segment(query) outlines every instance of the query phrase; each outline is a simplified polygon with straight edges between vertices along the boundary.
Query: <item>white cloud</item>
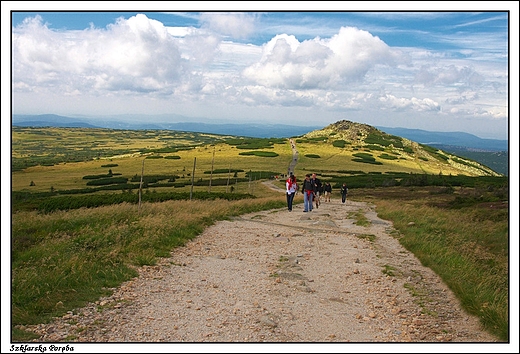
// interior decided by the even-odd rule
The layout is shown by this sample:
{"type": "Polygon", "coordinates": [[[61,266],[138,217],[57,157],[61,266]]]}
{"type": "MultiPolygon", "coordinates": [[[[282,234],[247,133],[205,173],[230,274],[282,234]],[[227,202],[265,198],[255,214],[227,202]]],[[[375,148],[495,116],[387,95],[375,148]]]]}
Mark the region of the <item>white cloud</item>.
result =
{"type": "Polygon", "coordinates": [[[44,24],[39,16],[25,21],[23,25],[13,30],[13,84],[16,88],[24,83],[35,90],[49,90],[57,92],[79,91],[85,94],[101,94],[105,91],[114,92],[159,92],[169,85],[174,85],[183,74],[184,64],[178,47],[166,28],[158,21],[149,19],[143,15],[138,15],[127,20],[120,19],[105,30],[92,28],[82,31],[74,31],[68,32],[52,31],[44,24]]]}
{"type": "Polygon", "coordinates": [[[429,98],[421,99],[414,97],[409,99],[405,98],[399,98],[392,95],[386,95],[379,98],[379,102],[383,103],[382,108],[390,108],[400,110],[407,108],[410,108],[415,111],[439,111],[440,107],[438,103],[429,98]]]}
{"type": "Polygon", "coordinates": [[[293,36],[284,34],[275,37],[265,45],[262,59],[244,70],[243,75],[256,83],[270,87],[277,87],[289,89],[312,89],[316,88],[329,89],[339,89],[352,82],[362,80],[366,73],[376,65],[382,65],[395,66],[400,54],[389,47],[378,38],[365,31],[350,27],[342,27],[338,33],[328,40],[317,38],[300,42],[293,36]]]}
{"type": "Polygon", "coordinates": [[[238,39],[246,38],[255,31],[255,22],[258,15],[251,13],[223,13],[217,12],[215,13],[202,13],[199,19],[203,28],[207,28],[216,33],[238,39]]]}
{"type": "Polygon", "coordinates": [[[455,65],[449,65],[447,66],[438,66],[436,67],[422,66],[420,70],[416,74],[416,78],[415,82],[426,85],[461,85],[465,87],[477,87],[481,85],[484,80],[483,76],[468,66],[458,67],[455,65]]]}

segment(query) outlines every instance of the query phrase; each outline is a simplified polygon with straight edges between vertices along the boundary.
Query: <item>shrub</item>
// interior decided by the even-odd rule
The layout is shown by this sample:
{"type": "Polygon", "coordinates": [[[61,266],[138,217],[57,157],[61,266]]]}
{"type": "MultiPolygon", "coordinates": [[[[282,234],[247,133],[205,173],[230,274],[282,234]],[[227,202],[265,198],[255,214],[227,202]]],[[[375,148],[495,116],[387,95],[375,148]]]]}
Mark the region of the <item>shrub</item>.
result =
{"type": "Polygon", "coordinates": [[[337,140],[333,141],[332,145],[335,147],[344,148],[346,146],[347,142],[344,140],[337,140]]]}
{"type": "Polygon", "coordinates": [[[128,179],[123,177],[116,177],[112,178],[107,178],[97,179],[87,182],[87,185],[92,186],[98,186],[114,184],[122,184],[127,183],[128,179]]]}
{"type": "Polygon", "coordinates": [[[384,153],[380,155],[379,154],[379,158],[390,160],[394,160],[398,158],[396,156],[392,156],[385,153],[384,153]]]}
{"type": "Polygon", "coordinates": [[[265,157],[275,157],[279,156],[278,154],[274,152],[260,151],[248,151],[246,152],[242,152],[238,154],[240,155],[249,156],[254,155],[252,156],[265,157]]]}

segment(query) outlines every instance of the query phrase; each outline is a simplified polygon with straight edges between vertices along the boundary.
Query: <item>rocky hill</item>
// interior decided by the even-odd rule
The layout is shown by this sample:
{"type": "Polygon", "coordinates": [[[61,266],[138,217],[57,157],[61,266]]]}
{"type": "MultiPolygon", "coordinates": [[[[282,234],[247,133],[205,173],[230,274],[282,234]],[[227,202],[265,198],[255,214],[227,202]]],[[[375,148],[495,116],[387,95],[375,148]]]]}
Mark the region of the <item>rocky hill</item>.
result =
{"type": "Polygon", "coordinates": [[[458,174],[474,176],[500,176],[501,174],[486,166],[476,161],[456,155],[428,145],[415,142],[405,138],[388,134],[370,125],[342,120],[320,129],[312,131],[302,136],[302,138],[317,141],[321,141],[350,150],[353,156],[365,154],[375,155],[388,163],[393,160],[408,161],[414,161],[424,166],[426,170],[432,170],[447,171],[451,174],[458,174]],[[437,166],[442,166],[439,170],[437,166]]]}

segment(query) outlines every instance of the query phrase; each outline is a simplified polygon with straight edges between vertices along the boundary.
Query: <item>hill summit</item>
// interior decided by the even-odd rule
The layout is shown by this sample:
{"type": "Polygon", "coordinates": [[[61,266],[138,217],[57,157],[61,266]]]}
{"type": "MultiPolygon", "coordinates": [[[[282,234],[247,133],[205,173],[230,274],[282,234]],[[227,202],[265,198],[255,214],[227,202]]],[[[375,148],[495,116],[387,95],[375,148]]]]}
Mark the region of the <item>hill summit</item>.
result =
{"type": "Polygon", "coordinates": [[[355,141],[362,141],[371,134],[386,134],[374,127],[366,124],[353,122],[346,120],[342,120],[335,123],[329,125],[322,129],[313,131],[306,134],[305,136],[311,138],[334,135],[337,139],[338,137],[352,142],[355,141]]]}
{"type": "Polygon", "coordinates": [[[302,136],[303,139],[322,142],[342,149],[344,154],[352,157],[352,161],[361,162],[377,165],[401,165],[414,166],[420,171],[431,173],[438,173],[457,174],[477,176],[499,176],[500,174],[480,163],[442,150],[438,148],[415,142],[405,138],[389,134],[369,125],[345,120],[330,124],[322,129],[312,131],[302,136]]]}

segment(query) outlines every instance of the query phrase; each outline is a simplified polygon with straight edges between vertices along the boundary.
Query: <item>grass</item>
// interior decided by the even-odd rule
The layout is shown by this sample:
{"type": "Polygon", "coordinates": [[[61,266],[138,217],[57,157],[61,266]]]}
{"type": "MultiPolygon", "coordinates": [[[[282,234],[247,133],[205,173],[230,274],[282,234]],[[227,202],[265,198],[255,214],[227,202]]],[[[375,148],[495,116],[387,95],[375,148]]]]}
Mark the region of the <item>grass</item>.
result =
{"type": "Polygon", "coordinates": [[[366,217],[363,211],[361,210],[359,210],[355,212],[350,212],[348,213],[348,217],[357,220],[353,223],[356,225],[364,227],[368,227],[370,224],[370,222],[366,217]]]}
{"type": "Polygon", "coordinates": [[[412,285],[408,283],[407,283],[403,286],[418,300],[416,300],[418,304],[421,308],[421,312],[428,315],[432,316],[437,317],[437,313],[429,309],[429,306],[426,306],[426,303],[430,302],[431,300],[428,296],[427,292],[416,288],[412,285]]]}
{"type": "Polygon", "coordinates": [[[372,234],[357,234],[356,236],[360,239],[368,240],[368,241],[373,243],[376,239],[376,236],[372,234]]]}
{"type": "Polygon", "coordinates": [[[506,342],[509,338],[509,308],[508,304],[509,292],[509,221],[507,203],[497,202],[476,202],[472,195],[486,192],[472,190],[458,191],[460,195],[456,197],[433,193],[429,188],[421,188],[411,191],[404,188],[387,191],[383,188],[356,192],[358,197],[350,197],[355,200],[367,200],[376,205],[376,210],[380,218],[391,220],[398,233],[396,237],[403,246],[417,257],[423,265],[430,268],[439,275],[459,299],[463,308],[469,313],[478,317],[485,329],[506,342]],[[472,202],[460,208],[453,200],[467,199],[472,202]]]}
{"type": "Polygon", "coordinates": [[[382,271],[383,274],[390,276],[395,276],[395,271],[397,270],[393,267],[389,265],[384,265],[384,269],[382,271]]]}

